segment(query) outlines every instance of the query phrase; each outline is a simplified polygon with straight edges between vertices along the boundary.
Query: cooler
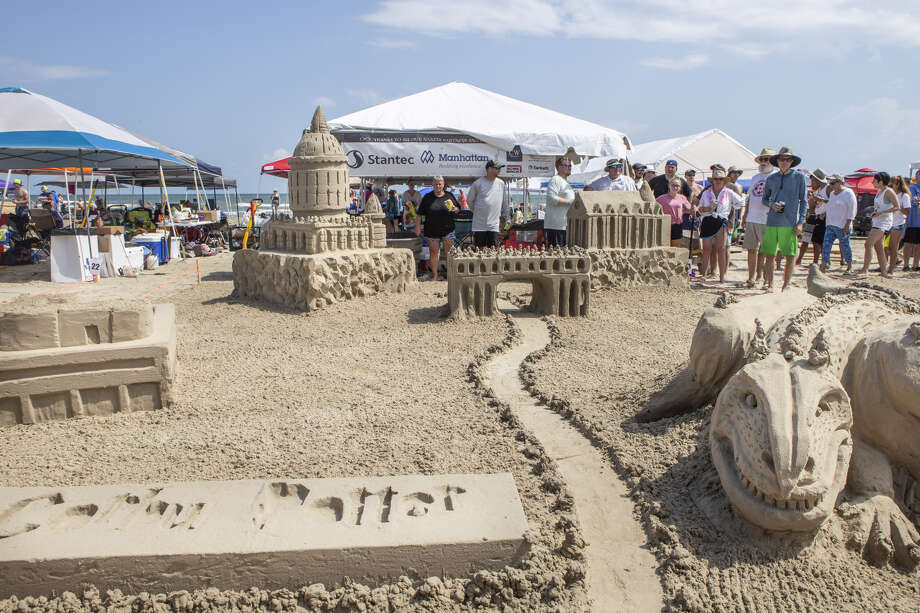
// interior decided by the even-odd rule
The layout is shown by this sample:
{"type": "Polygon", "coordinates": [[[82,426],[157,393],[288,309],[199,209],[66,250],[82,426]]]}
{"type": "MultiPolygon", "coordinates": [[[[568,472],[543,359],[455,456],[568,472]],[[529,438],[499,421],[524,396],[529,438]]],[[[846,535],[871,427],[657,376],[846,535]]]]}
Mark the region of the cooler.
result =
{"type": "Polygon", "coordinates": [[[152,253],[156,255],[160,264],[164,264],[168,262],[169,258],[168,242],[165,234],[155,233],[145,233],[136,235],[131,242],[135,245],[148,248],[152,253]]]}

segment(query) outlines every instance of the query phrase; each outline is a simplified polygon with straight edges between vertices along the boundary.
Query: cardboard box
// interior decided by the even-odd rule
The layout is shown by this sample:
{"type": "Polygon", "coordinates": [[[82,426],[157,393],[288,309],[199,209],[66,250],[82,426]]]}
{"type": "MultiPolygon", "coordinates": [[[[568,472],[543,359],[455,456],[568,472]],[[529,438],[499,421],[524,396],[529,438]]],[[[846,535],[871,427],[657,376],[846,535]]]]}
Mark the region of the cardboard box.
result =
{"type": "Polygon", "coordinates": [[[124,234],[124,226],[103,226],[97,228],[97,234],[101,235],[124,234]]]}
{"type": "Polygon", "coordinates": [[[207,221],[214,222],[219,221],[220,217],[220,212],[217,210],[199,210],[197,213],[199,220],[203,221],[207,221]]]}

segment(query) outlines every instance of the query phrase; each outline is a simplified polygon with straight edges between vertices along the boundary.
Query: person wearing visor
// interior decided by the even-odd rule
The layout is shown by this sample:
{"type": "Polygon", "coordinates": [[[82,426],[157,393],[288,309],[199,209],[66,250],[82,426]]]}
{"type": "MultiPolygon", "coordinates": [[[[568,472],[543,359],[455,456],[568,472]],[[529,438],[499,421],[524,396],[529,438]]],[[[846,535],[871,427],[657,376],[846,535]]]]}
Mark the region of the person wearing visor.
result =
{"type": "Polygon", "coordinates": [[[627,175],[623,173],[625,166],[624,160],[618,158],[614,158],[607,161],[604,169],[608,174],[599,178],[586,186],[586,190],[595,191],[638,191],[636,183],[627,175]]]}
{"type": "Polygon", "coordinates": [[[670,192],[670,182],[676,177],[682,182],[681,193],[686,198],[690,200],[692,196],[691,188],[683,178],[678,177],[678,164],[676,160],[671,159],[666,162],[664,174],[655,177],[648,182],[653,192],[655,199],[670,192]]]}
{"type": "Polygon", "coordinates": [[[572,161],[567,157],[563,156],[556,161],[555,165],[557,174],[548,182],[547,187],[544,223],[544,241],[547,247],[552,246],[566,246],[567,210],[575,200],[575,192],[567,180],[572,171],[572,161]]]}
{"type": "Polygon", "coordinates": [[[726,188],[727,174],[722,167],[715,169],[710,178],[710,187],[703,192],[700,198],[700,210],[703,214],[699,235],[702,241],[701,276],[705,278],[714,277],[714,269],[717,265],[719,271],[719,283],[724,282],[728,263],[727,239],[729,234],[729,221],[733,212],[743,207],[743,200],[731,190],[726,188]]]}
{"type": "Polygon", "coordinates": [[[487,162],[485,168],[485,176],[474,181],[468,190],[467,201],[469,208],[473,213],[471,230],[473,234],[474,243],[477,248],[494,247],[499,246],[499,232],[510,215],[510,201],[504,183],[498,176],[504,164],[494,159],[487,162]]]}

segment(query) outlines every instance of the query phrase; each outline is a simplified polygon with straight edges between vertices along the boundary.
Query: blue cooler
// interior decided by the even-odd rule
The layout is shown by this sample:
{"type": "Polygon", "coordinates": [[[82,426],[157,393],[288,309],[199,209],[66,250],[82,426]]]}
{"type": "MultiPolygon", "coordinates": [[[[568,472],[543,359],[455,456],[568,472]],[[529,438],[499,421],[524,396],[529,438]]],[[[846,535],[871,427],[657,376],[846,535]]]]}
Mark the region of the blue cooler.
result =
{"type": "Polygon", "coordinates": [[[160,264],[165,264],[169,261],[168,240],[165,234],[148,233],[136,235],[132,241],[134,245],[148,248],[152,253],[156,255],[160,264]]]}

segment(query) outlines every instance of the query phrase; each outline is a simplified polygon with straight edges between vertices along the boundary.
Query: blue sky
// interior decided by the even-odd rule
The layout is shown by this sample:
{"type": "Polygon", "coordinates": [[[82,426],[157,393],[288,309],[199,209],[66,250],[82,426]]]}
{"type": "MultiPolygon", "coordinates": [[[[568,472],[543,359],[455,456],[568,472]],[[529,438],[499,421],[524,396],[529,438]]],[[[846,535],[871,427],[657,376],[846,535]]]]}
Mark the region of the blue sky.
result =
{"type": "MultiPolygon", "coordinates": [[[[295,1],[286,3],[220,2],[53,2],[16,3],[3,9],[6,23],[0,68],[4,84],[25,87],[217,164],[239,180],[241,193],[259,187],[259,164],[289,154],[319,101],[330,118],[455,80],[465,82],[621,130],[637,143],[719,127],[753,150],[789,144],[805,158],[804,165],[844,172],[867,165],[903,174],[909,161],[920,160],[920,3],[878,0],[869,4],[847,0],[774,1],[752,4],[715,0],[697,3],[680,0],[505,0],[499,3],[477,0],[403,0],[349,2],[295,1]]],[[[262,177],[261,190],[285,187],[283,180],[262,177]]]]}

